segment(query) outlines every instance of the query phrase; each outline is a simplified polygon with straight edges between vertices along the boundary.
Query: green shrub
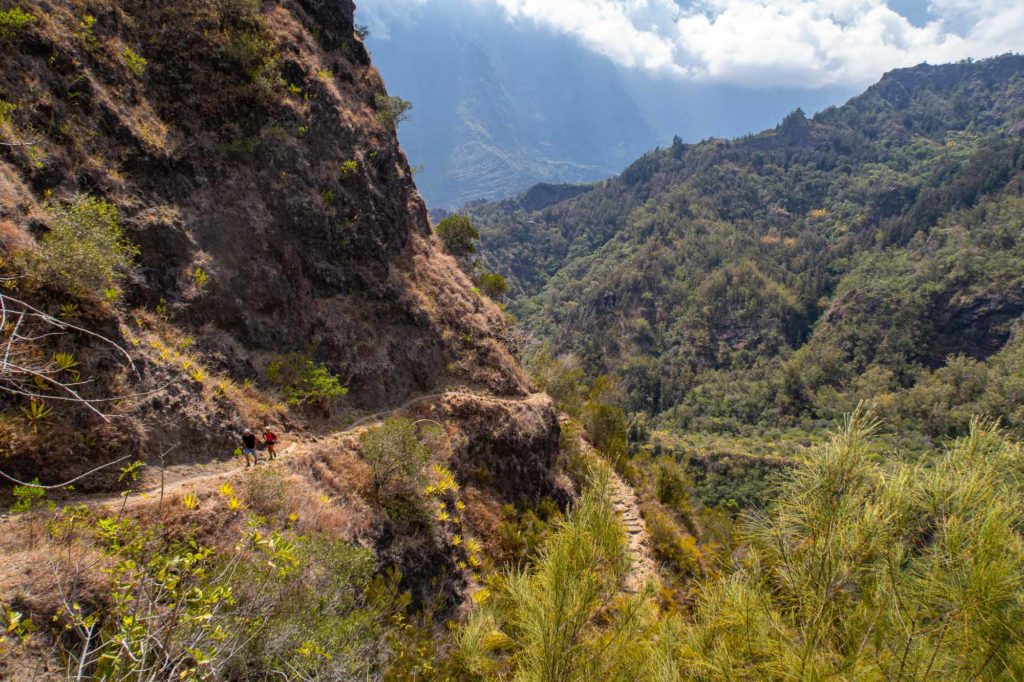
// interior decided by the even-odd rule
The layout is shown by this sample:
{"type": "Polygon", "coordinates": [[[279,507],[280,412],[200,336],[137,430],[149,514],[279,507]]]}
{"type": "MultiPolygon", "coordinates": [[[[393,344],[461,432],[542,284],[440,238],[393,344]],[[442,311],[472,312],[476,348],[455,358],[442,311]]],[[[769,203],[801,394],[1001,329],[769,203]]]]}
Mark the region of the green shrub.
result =
{"type": "Polygon", "coordinates": [[[658,501],[677,511],[684,512],[690,510],[690,491],[692,487],[692,482],[689,478],[684,467],[671,457],[659,457],[656,463],[656,492],[658,501]]]}
{"type": "Polygon", "coordinates": [[[9,9],[0,11],[0,41],[9,42],[13,42],[19,39],[23,32],[33,23],[38,20],[36,16],[18,7],[14,7],[9,9]]]}
{"type": "Polygon", "coordinates": [[[149,61],[135,52],[129,47],[125,47],[122,56],[126,66],[131,73],[137,77],[143,77],[149,61]]]}
{"type": "Polygon", "coordinates": [[[454,214],[445,218],[436,226],[435,231],[442,242],[446,251],[457,258],[465,258],[477,252],[476,241],[480,238],[480,233],[467,216],[460,214],[454,214]]]}
{"type": "Polygon", "coordinates": [[[191,278],[196,287],[201,290],[205,289],[209,282],[209,275],[202,267],[196,267],[191,274],[191,278]]]}
{"type": "Polygon", "coordinates": [[[509,286],[506,280],[501,274],[490,272],[484,272],[477,280],[477,284],[482,292],[489,297],[493,299],[499,299],[507,293],[509,286]]]}
{"type": "Polygon", "coordinates": [[[690,577],[700,574],[701,554],[694,537],[682,531],[668,514],[653,504],[644,508],[645,523],[651,540],[651,545],[657,559],[670,567],[681,577],[690,577]]]}
{"type": "Polygon", "coordinates": [[[588,400],[583,404],[581,416],[584,426],[594,445],[606,455],[613,462],[625,455],[628,449],[625,414],[623,410],[610,402],[610,397],[615,388],[615,380],[609,377],[601,376],[596,379],[591,389],[588,400]]]}
{"type": "Polygon", "coordinates": [[[383,425],[370,430],[360,436],[360,451],[371,467],[378,491],[397,491],[410,492],[421,487],[423,476],[423,468],[430,458],[430,450],[420,441],[415,424],[412,420],[404,418],[389,418],[383,425]]]}
{"type": "Polygon", "coordinates": [[[397,96],[389,96],[379,92],[375,97],[375,103],[378,118],[385,127],[391,128],[408,119],[408,113],[412,108],[412,103],[397,96]]]}
{"type": "Polygon", "coordinates": [[[534,566],[492,578],[485,592],[474,599],[482,604],[456,633],[459,659],[469,674],[486,679],[555,680],[652,679],[650,643],[646,636],[649,600],[643,595],[622,598],[619,591],[630,565],[624,532],[608,496],[607,473],[598,475],[568,519],[547,539],[534,566]]]}
{"type": "Polygon", "coordinates": [[[232,578],[244,569],[257,593],[272,580],[281,580],[296,574],[300,562],[294,545],[275,531],[245,530],[238,544],[220,554],[191,538],[175,539],[158,524],[94,515],[83,505],[64,507],[49,524],[52,537],[65,542],[79,541],[105,556],[103,573],[109,593],[82,592],[82,562],[58,561],[61,604],[51,621],[63,631],[57,640],[71,645],[63,650],[70,679],[88,670],[90,679],[116,680],[197,679],[219,678],[218,673],[273,615],[273,602],[262,598],[239,600],[232,578]]]}
{"type": "Polygon", "coordinates": [[[243,492],[243,497],[247,506],[255,512],[266,517],[272,517],[278,514],[283,507],[286,493],[284,480],[279,472],[269,469],[257,468],[247,479],[243,492]]]}
{"type": "Polygon", "coordinates": [[[287,671],[290,679],[364,679],[377,677],[386,664],[389,652],[380,642],[393,626],[389,618],[405,612],[410,596],[397,590],[397,577],[375,577],[375,558],[372,550],[325,537],[300,538],[296,545],[300,569],[292,575],[265,580],[259,567],[247,563],[232,579],[233,591],[243,603],[262,602],[268,605],[267,618],[243,652],[231,663],[229,679],[268,679],[287,671]]]}
{"type": "Polygon", "coordinates": [[[78,295],[98,295],[110,289],[118,289],[125,273],[132,265],[137,248],[124,238],[119,224],[117,208],[106,200],[79,194],[69,204],[50,204],[49,209],[51,217],[51,229],[42,237],[41,246],[44,274],[71,293],[78,295]]]}
{"type": "Polygon", "coordinates": [[[7,127],[13,126],[13,113],[17,108],[17,104],[0,99],[0,125],[7,127]]]}
{"type": "Polygon", "coordinates": [[[281,75],[279,52],[277,45],[265,24],[265,20],[260,11],[260,3],[247,0],[229,0],[223,3],[225,20],[233,24],[228,33],[229,38],[224,47],[226,57],[236,63],[247,74],[252,96],[264,101],[279,98],[280,88],[286,85],[281,75]]]}
{"type": "Polygon", "coordinates": [[[300,354],[292,354],[271,362],[267,369],[268,379],[283,389],[286,401],[289,405],[297,407],[312,405],[329,414],[337,400],[347,395],[348,389],[341,385],[340,379],[331,373],[326,366],[315,362],[307,356],[300,354]]]}
{"type": "Polygon", "coordinates": [[[585,375],[575,358],[571,356],[556,358],[552,355],[549,348],[545,346],[528,361],[531,375],[540,388],[551,396],[559,410],[565,412],[574,417],[579,416],[587,392],[583,382],[585,375]]]}
{"type": "Polygon", "coordinates": [[[975,420],[969,435],[923,464],[880,461],[872,440],[878,425],[858,415],[804,466],[794,470],[767,514],[751,520],[746,534],[750,545],[738,573],[705,586],[696,607],[696,619],[680,640],[681,667],[695,670],[728,670],[734,679],[834,679],[838,678],[935,680],[1020,679],[1024,671],[1024,604],[1019,590],[1024,581],[1024,543],[1021,538],[1024,450],[992,428],[975,420]]]}
{"type": "Polygon", "coordinates": [[[549,497],[545,497],[532,509],[518,509],[513,505],[507,504],[502,507],[503,520],[499,528],[499,558],[507,563],[520,564],[535,557],[542,547],[545,541],[557,527],[557,523],[563,519],[556,503],[549,497]]]}
{"type": "Polygon", "coordinates": [[[40,482],[37,476],[30,485],[15,485],[12,490],[12,494],[15,498],[15,502],[10,508],[10,512],[15,514],[28,512],[37,507],[42,501],[46,491],[40,486],[40,482]]]}

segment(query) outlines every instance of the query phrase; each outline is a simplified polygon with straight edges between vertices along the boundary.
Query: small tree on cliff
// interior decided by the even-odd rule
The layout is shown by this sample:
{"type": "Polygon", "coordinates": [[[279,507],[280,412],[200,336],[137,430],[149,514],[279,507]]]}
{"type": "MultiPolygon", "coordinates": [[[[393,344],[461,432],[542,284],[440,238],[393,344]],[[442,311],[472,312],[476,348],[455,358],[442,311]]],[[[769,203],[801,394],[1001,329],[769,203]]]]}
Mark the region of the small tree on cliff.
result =
{"type": "Polygon", "coordinates": [[[485,272],[478,278],[477,285],[484,294],[493,299],[498,300],[507,293],[509,287],[507,281],[501,274],[492,272],[485,272]]]}
{"type": "Polygon", "coordinates": [[[459,214],[453,214],[440,222],[435,229],[438,236],[443,242],[445,250],[458,259],[463,259],[475,254],[477,250],[475,242],[480,238],[480,233],[467,216],[459,214]]]}
{"type": "Polygon", "coordinates": [[[411,102],[400,97],[396,96],[389,96],[383,93],[378,93],[375,97],[375,103],[377,111],[377,115],[381,122],[387,127],[394,127],[406,120],[413,106],[411,102]]]}

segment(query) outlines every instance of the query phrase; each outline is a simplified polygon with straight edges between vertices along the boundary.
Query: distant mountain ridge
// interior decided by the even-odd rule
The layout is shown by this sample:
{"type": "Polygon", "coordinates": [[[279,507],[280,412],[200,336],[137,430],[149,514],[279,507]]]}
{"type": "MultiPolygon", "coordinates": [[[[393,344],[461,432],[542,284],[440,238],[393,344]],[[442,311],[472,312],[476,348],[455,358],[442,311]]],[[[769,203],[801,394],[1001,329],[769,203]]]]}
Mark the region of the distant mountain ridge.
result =
{"type": "Polygon", "coordinates": [[[611,63],[575,49],[553,36],[525,34],[498,19],[475,23],[458,12],[439,7],[422,13],[410,25],[395,22],[386,41],[370,37],[370,46],[395,92],[414,102],[413,116],[400,129],[400,139],[414,163],[422,165],[415,180],[431,208],[457,208],[472,200],[505,198],[522,191],[537,182],[586,182],[614,175],[632,159],[657,144],[657,137],[641,116],[611,63]]]}
{"type": "MultiPolygon", "coordinates": [[[[1017,321],[1024,312],[1024,239],[1021,221],[1024,178],[1024,56],[1008,55],[990,60],[896,70],[841,107],[831,107],[809,119],[798,109],[774,129],[734,140],[672,145],[641,157],[618,176],[581,194],[536,210],[519,199],[474,207],[486,258],[512,281],[514,313],[556,353],[573,352],[591,373],[609,372],[621,376],[625,405],[675,427],[716,431],[801,425],[838,416],[862,399],[888,395],[895,420],[918,408],[922,387],[957,362],[987,375],[1018,362],[1017,321]]],[[[1014,400],[1024,397],[1004,387],[980,409],[1019,425],[1014,400]]],[[[944,432],[949,410],[987,396],[983,390],[943,405],[932,435],[944,432]]]]}
{"type": "Polygon", "coordinates": [[[456,210],[471,201],[508,199],[538,183],[586,183],[614,176],[637,157],[678,135],[686,141],[740,135],[769,126],[799,105],[810,112],[847,99],[860,89],[852,84],[817,89],[744,87],[713,82],[689,81],[640,69],[624,69],[568,36],[560,35],[525,21],[510,21],[503,11],[489,3],[452,2],[396,3],[386,0],[362,0],[356,21],[370,25],[369,47],[391,90],[414,103],[411,118],[400,127],[400,140],[417,172],[416,183],[431,209],[456,210]]]}

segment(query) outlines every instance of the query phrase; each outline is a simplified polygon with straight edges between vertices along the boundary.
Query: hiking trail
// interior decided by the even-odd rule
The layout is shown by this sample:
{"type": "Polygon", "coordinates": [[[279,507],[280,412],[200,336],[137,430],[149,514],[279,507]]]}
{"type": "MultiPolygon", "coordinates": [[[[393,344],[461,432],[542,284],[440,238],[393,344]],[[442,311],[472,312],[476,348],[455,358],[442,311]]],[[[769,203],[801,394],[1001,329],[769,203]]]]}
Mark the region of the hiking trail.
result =
{"type": "MultiPolygon", "coordinates": [[[[240,458],[231,457],[226,459],[213,459],[203,462],[170,465],[163,467],[151,462],[146,467],[139,483],[129,491],[129,506],[161,494],[168,496],[180,491],[194,488],[211,481],[237,475],[247,470],[240,462],[240,458]]],[[[469,394],[479,396],[467,387],[452,387],[447,390],[416,396],[395,407],[359,417],[343,429],[324,436],[296,435],[295,439],[283,438],[278,444],[278,454],[275,460],[269,462],[261,450],[261,462],[253,468],[277,467],[281,462],[303,453],[311,446],[329,445],[333,441],[357,436],[366,429],[382,425],[387,418],[398,415],[421,403],[439,399],[447,395],[469,394]]],[[[57,503],[59,507],[71,504],[83,503],[93,506],[121,504],[124,498],[124,491],[87,494],[74,494],[57,503]]],[[[13,521],[16,515],[1,514],[0,523],[13,521]]]]}
{"type": "MultiPolygon", "coordinates": [[[[657,579],[657,566],[652,554],[649,534],[641,514],[636,493],[614,470],[609,463],[609,489],[612,505],[624,526],[627,542],[627,548],[631,561],[631,568],[624,581],[624,590],[631,594],[638,594],[647,583],[657,579]]],[[[577,439],[581,449],[597,459],[603,457],[581,434],[577,439]]],[[[563,418],[562,426],[567,422],[563,418]]]]}

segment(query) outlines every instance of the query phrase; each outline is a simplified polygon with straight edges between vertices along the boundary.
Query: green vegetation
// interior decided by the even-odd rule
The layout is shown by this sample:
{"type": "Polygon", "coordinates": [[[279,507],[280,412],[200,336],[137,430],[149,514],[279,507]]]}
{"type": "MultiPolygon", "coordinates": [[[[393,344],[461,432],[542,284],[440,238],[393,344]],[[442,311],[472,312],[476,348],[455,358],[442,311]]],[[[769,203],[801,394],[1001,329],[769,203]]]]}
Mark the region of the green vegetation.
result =
{"type": "Polygon", "coordinates": [[[27,406],[22,406],[21,411],[23,416],[33,433],[38,433],[39,429],[47,425],[51,420],[54,410],[46,404],[43,400],[32,398],[27,406]]]}
{"type": "Polygon", "coordinates": [[[472,674],[488,679],[580,680],[591,679],[646,679],[649,651],[638,639],[649,625],[645,595],[624,599],[618,596],[630,563],[626,550],[624,530],[615,515],[607,493],[607,474],[598,474],[570,516],[547,541],[532,568],[493,577],[484,593],[475,598],[482,603],[457,634],[459,660],[472,674]]]}
{"type": "Polygon", "coordinates": [[[195,267],[190,275],[194,285],[200,290],[205,290],[209,282],[209,275],[202,267],[195,267]]]}
{"type": "Polygon", "coordinates": [[[1024,313],[1024,208],[1019,191],[1024,143],[1013,132],[1024,99],[1020,85],[1024,57],[1009,55],[990,60],[896,72],[841,108],[831,108],[810,119],[795,111],[774,130],[737,140],[674,145],[645,155],[617,178],[535,212],[525,198],[473,207],[471,217],[481,228],[481,250],[513,284],[509,310],[557,356],[571,353],[589,378],[608,373],[622,379],[616,401],[629,415],[644,414],[654,429],[719,437],[724,447],[752,453],[753,443],[775,441],[778,453],[795,453],[863,400],[876,401],[892,443],[913,452],[926,452],[938,439],[963,435],[973,413],[989,413],[1024,435],[1017,407],[1022,395],[1012,369],[1023,361],[1014,321],[1024,313]]]}
{"type": "Polygon", "coordinates": [[[16,514],[25,513],[33,510],[41,503],[46,491],[41,487],[39,479],[35,478],[30,485],[17,485],[13,487],[12,494],[15,499],[14,503],[10,508],[10,512],[16,514]]]}
{"type": "Polygon", "coordinates": [[[500,300],[508,291],[509,286],[505,278],[501,274],[490,272],[483,272],[477,279],[477,285],[484,294],[493,299],[500,300]]]}
{"type": "Polygon", "coordinates": [[[360,437],[360,448],[363,455],[370,464],[373,474],[375,484],[380,492],[398,490],[409,492],[422,488],[423,470],[430,457],[430,450],[420,441],[416,426],[412,420],[403,418],[390,418],[382,426],[369,430],[360,437]]]}
{"type": "Polygon", "coordinates": [[[298,407],[313,406],[328,415],[337,401],[348,393],[348,389],[341,385],[340,379],[331,373],[327,367],[302,354],[290,354],[270,363],[267,369],[267,378],[274,384],[282,388],[287,404],[298,407]]]}
{"type": "Polygon", "coordinates": [[[0,99],[0,125],[7,127],[13,126],[13,113],[17,108],[17,104],[0,99]]]}
{"type": "Polygon", "coordinates": [[[18,6],[4,10],[0,10],[0,41],[5,42],[13,42],[17,41],[26,29],[32,24],[37,21],[37,17],[18,6]]]}
{"type": "Polygon", "coordinates": [[[681,667],[695,679],[722,674],[748,679],[843,678],[932,680],[1017,679],[1022,675],[1024,616],[1019,586],[1024,578],[1024,546],[1017,530],[1022,519],[1020,479],[1022,449],[988,426],[974,422],[968,435],[924,465],[878,463],[869,441],[877,424],[856,416],[805,467],[795,470],[766,516],[750,521],[745,535],[750,549],[738,572],[703,587],[693,621],[684,628],[678,646],[681,667]]]}
{"type": "Polygon", "coordinates": [[[453,520],[448,493],[458,491],[454,479],[446,469],[435,469],[433,483],[428,486],[425,468],[431,457],[431,451],[421,439],[415,421],[403,418],[389,418],[385,423],[362,434],[359,441],[361,455],[369,464],[372,472],[375,499],[391,521],[404,527],[414,528],[418,534],[430,533],[435,526],[445,524],[453,520]]]}
{"type": "Polygon", "coordinates": [[[55,625],[64,629],[68,672],[88,671],[93,679],[248,679],[264,677],[285,670],[302,679],[349,679],[380,674],[392,653],[385,641],[399,628],[410,597],[397,589],[398,573],[378,574],[372,551],[320,536],[299,537],[251,514],[238,500],[230,484],[224,484],[217,499],[202,501],[190,494],[181,501],[186,514],[200,514],[209,504],[225,504],[225,517],[244,519],[238,543],[221,548],[200,545],[194,538],[178,539],[161,524],[148,528],[133,520],[97,515],[83,507],[69,507],[55,513],[48,532],[56,546],[83,546],[105,558],[108,580],[102,606],[82,597],[80,577],[83,564],[59,557],[62,604],[54,618],[55,625]]]}
{"type": "Polygon", "coordinates": [[[125,273],[132,265],[137,249],[124,238],[118,220],[118,209],[106,200],[84,195],[78,195],[68,204],[52,204],[48,207],[51,218],[50,230],[42,236],[40,252],[42,257],[39,274],[77,296],[99,295],[110,289],[117,290],[125,273]]]}
{"type": "Polygon", "coordinates": [[[447,252],[457,258],[463,259],[473,255],[477,250],[476,242],[481,235],[468,216],[461,214],[453,214],[440,221],[436,227],[435,232],[441,240],[447,252]]]}
{"type": "Polygon", "coordinates": [[[126,66],[131,73],[137,77],[142,77],[145,73],[148,62],[145,58],[138,54],[129,47],[125,47],[122,56],[126,66]]]}
{"type": "MultiPolygon", "coordinates": [[[[974,421],[967,436],[918,465],[878,456],[877,422],[856,413],[805,466],[792,470],[766,514],[744,518],[738,534],[745,548],[742,554],[700,580],[691,605],[683,611],[655,607],[652,601],[619,593],[626,566],[622,529],[599,484],[589,488],[571,515],[547,540],[532,567],[493,577],[474,600],[479,605],[456,635],[458,665],[481,679],[654,679],[677,680],[738,679],[1017,679],[1022,673],[1024,546],[1017,529],[1024,518],[1019,473],[1024,462],[1024,450],[989,425],[974,421]]],[[[656,553],[690,568],[678,574],[700,576],[700,551],[675,541],[663,546],[662,518],[645,513],[656,553]]],[[[659,488],[667,499],[678,499],[678,472],[659,488]]]]}
{"type": "Polygon", "coordinates": [[[374,103],[377,111],[377,116],[381,123],[388,128],[393,128],[407,119],[413,106],[412,103],[397,96],[389,96],[385,94],[379,93],[375,97],[374,103]]]}

